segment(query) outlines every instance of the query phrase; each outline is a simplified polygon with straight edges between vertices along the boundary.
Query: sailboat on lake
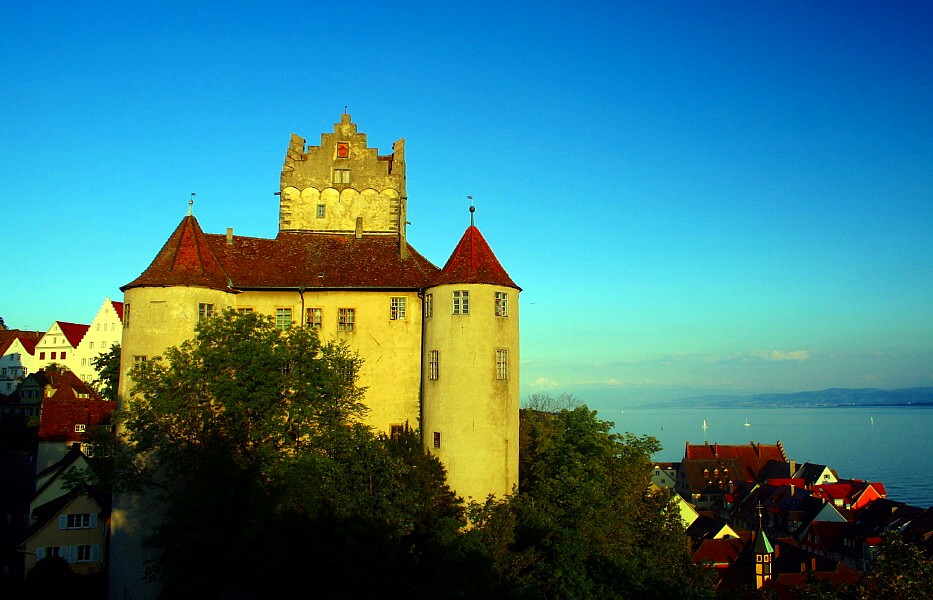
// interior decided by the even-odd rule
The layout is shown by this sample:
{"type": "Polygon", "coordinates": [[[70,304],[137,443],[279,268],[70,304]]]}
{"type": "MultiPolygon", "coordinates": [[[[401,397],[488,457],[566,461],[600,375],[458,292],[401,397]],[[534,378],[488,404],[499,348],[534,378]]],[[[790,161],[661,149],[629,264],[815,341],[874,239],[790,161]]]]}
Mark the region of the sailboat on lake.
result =
{"type": "Polygon", "coordinates": [[[749,427],[752,425],[749,422],[747,417],[746,417],[744,425],[745,427],[749,427]]]}

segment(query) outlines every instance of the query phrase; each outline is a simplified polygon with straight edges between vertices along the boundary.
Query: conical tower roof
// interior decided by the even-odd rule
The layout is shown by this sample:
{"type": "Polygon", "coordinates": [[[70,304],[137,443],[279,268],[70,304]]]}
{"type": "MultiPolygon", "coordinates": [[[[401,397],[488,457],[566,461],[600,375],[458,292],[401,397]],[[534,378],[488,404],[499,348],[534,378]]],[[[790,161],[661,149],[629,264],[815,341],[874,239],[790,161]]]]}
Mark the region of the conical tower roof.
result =
{"type": "Polygon", "coordinates": [[[477,227],[471,224],[467,229],[440,273],[431,285],[463,283],[499,285],[522,290],[514,282],[499,262],[492,250],[477,227]]]}
{"type": "Polygon", "coordinates": [[[183,286],[205,287],[220,290],[227,290],[229,279],[225,271],[210,247],[206,238],[195,217],[189,214],[185,216],[147,269],[135,280],[120,289],[124,291],[134,287],[183,286]]]}

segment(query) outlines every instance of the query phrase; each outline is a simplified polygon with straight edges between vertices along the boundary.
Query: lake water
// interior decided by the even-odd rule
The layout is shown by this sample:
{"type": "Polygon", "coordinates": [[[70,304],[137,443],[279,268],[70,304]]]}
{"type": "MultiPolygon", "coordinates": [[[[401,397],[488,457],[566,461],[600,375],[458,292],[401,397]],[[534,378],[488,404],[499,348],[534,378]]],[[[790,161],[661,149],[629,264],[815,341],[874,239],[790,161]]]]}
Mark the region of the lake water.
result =
{"type": "Polygon", "coordinates": [[[826,465],[836,470],[840,477],[883,482],[888,492],[888,498],[924,508],[933,506],[933,407],[845,407],[789,408],[642,409],[590,404],[591,409],[597,410],[600,419],[614,422],[616,431],[650,435],[658,438],[664,448],[653,459],[660,461],[681,461],[686,443],[746,444],[750,441],[771,444],[781,441],[789,458],[800,463],[807,461],[826,465]],[[704,418],[709,426],[705,431],[702,426],[704,418]],[[747,418],[750,426],[743,425],[747,418]]]}

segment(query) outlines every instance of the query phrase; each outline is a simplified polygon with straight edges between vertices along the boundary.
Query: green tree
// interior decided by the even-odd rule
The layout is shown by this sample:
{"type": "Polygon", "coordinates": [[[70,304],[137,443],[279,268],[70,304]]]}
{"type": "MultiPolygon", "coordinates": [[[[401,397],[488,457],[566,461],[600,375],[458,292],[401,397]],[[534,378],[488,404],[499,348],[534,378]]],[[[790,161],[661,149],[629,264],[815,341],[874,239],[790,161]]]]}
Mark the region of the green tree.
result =
{"type": "MultiPolygon", "coordinates": [[[[467,534],[479,545],[489,548],[497,573],[514,598],[703,598],[712,596],[711,584],[705,572],[691,562],[683,526],[669,496],[650,492],[650,455],[659,449],[654,438],[612,434],[612,424],[598,419],[595,413],[582,405],[553,412],[525,408],[521,415],[520,452],[520,494],[501,502],[492,501],[472,508],[471,518],[476,527],[467,534]]],[[[534,405],[575,405],[566,398],[542,404],[540,397],[534,405]]]]}
{"type": "Polygon", "coordinates": [[[109,400],[117,401],[120,373],[121,347],[119,344],[113,344],[108,351],[100,353],[97,357],[91,359],[92,364],[98,373],[98,377],[95,382],[97,390],[103,397],[109,400]]]}
{"type": "Polygon", "coordinates": [[[434,592],[412,597],[435,597],[439,585],[475,592],[485,581],[481,575],[471,579],[462,574],[477,573],[484,561],[456,546],[464,522],[462,504],[446,486],[444,468],[424,450],[417,435],[411,432],[394,441],[361,425],[363,389],[356,384],[360,359],[341,344],[320,342],[315,331],[297,326],[281,332],[269,317],[227,311],[198,325],[197,337],[133,369],[134,392],[120,418],[123,429],[118,465],[122,486],[155,489],[165,513],[151,540],[160,553],[149,574],[166,582],[166,596],[210,598],[226,588],[269,597],[305,596],[309,585],[339,585],[348,597],[369,596],[402,587],[409,591],[434,587],[434,592]],[[458,574],[460,583],[437,581],[442,574],[458,574]]]}
{"type": "Polygon", "coordinates": [[[926,556],[921,547],[905,542],[899,531],[888,531],[883,536],[884,543],[859,587],[860,598],[876,600],[916,600],[933,598],[933,560],[926,556]]]}
{"type": "Polygon", "coordinates": [[[6,330],[7,328],[4,320],[2,316],[0,316],[0,330],[6,330]]]}

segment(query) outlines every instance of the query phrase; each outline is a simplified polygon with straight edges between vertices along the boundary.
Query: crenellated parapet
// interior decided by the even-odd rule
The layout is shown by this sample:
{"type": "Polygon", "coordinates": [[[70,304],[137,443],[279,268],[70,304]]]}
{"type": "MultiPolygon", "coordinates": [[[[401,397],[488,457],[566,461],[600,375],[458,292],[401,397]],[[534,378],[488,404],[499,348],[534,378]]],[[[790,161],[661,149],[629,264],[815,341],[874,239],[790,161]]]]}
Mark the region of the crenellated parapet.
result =
{"type": "Polygon", "coordinates": [[[332,133],[322,133],[320,146],[307,146],[303,138],[292,133],[280,179],[280,231],[299,231],[368,234],[390,234],[404,236],[405,210],[405,176],[404,139],[395,141],[391,155],[379,155],[378,149],[368,147],[365,133],[359,133],[349,114],[343,113],[332,133]]]}

